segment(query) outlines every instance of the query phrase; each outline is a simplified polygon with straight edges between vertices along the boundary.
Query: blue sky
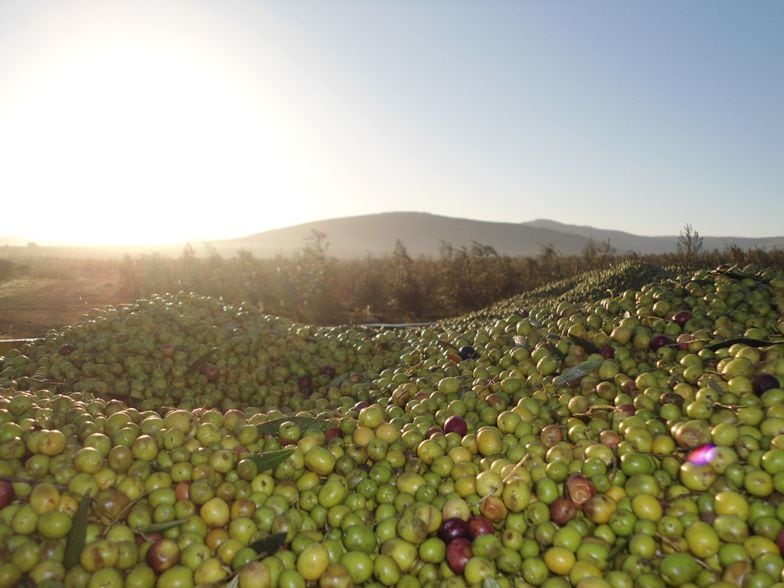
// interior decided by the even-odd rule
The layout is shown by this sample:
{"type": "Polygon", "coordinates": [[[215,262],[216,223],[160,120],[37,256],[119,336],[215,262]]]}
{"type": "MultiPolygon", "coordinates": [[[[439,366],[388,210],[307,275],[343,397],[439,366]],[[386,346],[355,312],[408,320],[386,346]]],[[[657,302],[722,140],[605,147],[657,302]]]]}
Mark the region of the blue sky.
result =
{"type": "Polygon", "coordinates": [[[437,1],[32,2],[1,0],[0,23],[0,235],[19,234],[41,241],[148,243],[238,236],[316,219],[397,210],[413,210],[485,220],[518,222],[542,218],[650,235],[675,234],[688,222],[704,235],[766,236],[784,234],[784,6],[781,2],[437,1]]]}

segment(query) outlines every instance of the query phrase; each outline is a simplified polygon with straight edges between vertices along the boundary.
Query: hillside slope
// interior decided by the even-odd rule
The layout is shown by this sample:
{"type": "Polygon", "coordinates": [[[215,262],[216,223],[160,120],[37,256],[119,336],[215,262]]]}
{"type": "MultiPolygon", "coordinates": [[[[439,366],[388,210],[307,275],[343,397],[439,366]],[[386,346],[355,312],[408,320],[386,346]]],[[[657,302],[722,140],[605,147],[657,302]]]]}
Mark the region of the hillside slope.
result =
{"type": "Polygon", "coordinates": [[[382,255],[393,251],[396,240],[400,240],[412,256],[436,256],[443,241],[456,247],[469,246],[474,242],[492,246],[499,254],[520,255],[537,255],[542,247],[551,244],[562,253],[579,253],[588,241],[585,237],[517,223],[505,223],[471,220],[414,212],[391,212],[378,214],[322,220],[264,232],[244,238],[211,243],[219,250],[244,248],[258,255],[286,254],[303,247],[314,231],[325,233],[331,254],[340,257],[360,257],[367,254],[382,255]]]}

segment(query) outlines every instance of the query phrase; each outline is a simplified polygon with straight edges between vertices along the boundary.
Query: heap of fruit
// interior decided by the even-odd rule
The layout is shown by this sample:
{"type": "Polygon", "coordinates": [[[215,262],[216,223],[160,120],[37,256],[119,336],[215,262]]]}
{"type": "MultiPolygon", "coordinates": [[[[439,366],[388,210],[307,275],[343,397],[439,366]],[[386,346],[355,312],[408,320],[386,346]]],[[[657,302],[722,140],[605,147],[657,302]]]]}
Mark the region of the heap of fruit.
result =
{"type": "Polygon", "coordinates": [[[194,295],[163,296],[100,312],[0,360],[0,585],[89,587],[292,586],[544,586],[549,587],[784,586],[784,273],[751,267],[689,273],[653,272],[642,286],[623,279],[651,269],[629,265],[546,297],[514,299],[478,314],[406,331],[308,327],[194,295]]]}
{"type": "Polygon", "coordinates": [[[644,260],[625,260],[608,269],[590,271],[579,275],[552,282],[534,290],[500,302],[474,314],[481,317],[498,316],[507,316],[511,310],[521,306],[540,305],[555,301],[578,303],[594,302],[613,295],[613,293],[639,289],[653,282],[659,282],[677,277],[683,270],[676,267],[663,267],[644,260]]]}
{"type": "Polygon", "coordinates": [[[24,387],[55,387],[71,392],[84,392],[123,400],[145,409],[157,409],[164,405],[182,408],[217,407],[224,410],[248,406],[278,408],[282,400],[286,400],[289,409],[299,409],[298,403],[313,392],[330,384],[358,377],[359,373],[376,373],[397,363],[401,341],[398,332],[312,327],[263,314],[250,305],[232,307],[212,298],[181,293],[174,296],[161,296],[98,312],[61,331],[49,333],[43,342],[21,354],[10,353],[0,371],[0,382],[14,379],[24,387]]]}

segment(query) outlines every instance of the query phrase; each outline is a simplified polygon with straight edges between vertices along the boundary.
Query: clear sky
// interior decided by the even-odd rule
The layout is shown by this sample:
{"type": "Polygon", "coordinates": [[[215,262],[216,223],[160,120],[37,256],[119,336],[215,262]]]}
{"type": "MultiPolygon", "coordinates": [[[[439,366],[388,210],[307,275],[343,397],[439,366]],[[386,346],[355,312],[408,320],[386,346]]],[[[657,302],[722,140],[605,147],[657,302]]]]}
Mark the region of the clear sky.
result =
{"type": "Polygon", "coordinates": [[[675,234],[688,222],[703,235],[770,236],[784,233],[784,2],[769,0],[740,1],[328,0],[48,1],[0,0],[0,235],[20,234],[40,242],[161,243],[235,237],[312,220],[395,210],[410,210],[485,220],[518,222],[542,218],[648,235],[675,234]]]}

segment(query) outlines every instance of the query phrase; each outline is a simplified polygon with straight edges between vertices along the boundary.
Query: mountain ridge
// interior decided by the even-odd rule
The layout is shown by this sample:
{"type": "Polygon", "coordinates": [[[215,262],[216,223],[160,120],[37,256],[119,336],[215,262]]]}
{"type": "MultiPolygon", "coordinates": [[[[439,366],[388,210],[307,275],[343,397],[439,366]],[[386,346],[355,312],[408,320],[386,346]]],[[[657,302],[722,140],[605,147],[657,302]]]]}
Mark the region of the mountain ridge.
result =
{"type": "MultiPolygon", "coordinates": [[[[236,238],[217,240],[193,240],[163,245],[119,245],[103,246],[42,244],[31,248],[31,240],[20,237],[0,237],[0,255],[4,249],[8,255],[19,254],[89,257],[111,257],[155,253],[178,256],[190,242],[199,254],[202,244],[207,250],[231,257],[239,251],[247,251],[258,257],[288,256],[301,251],[318,234],[323,234],[328,255],[346,259],[370,256],[379,257],[392,254],[399,240],[411,257],[438,257],[445,243],[456,249],[471,248],[474,243],[492,247],[499,255],[522,256],[535,256],[550,247],[560,254],[571,255],[581,254],[589,244],[608,245],[614,253],[660,254],[677,252],[679,235],[643,236],[615,229],[603,229],[585,225],[572,225],[546,219],[518,222],[502,222],[453,217],[424,212],[390,211],[379,213],[323,219],[260,232],[236,238]]],[[[722,251],[734,245],[743,250],[758,248],[765,250],[784,249],[784,236],[768,237],[703,236],[702,241],[704,251],[722,251]]]]}
{"type": "MultiPolygon", "coordinates": [[[[671,236],[664,235],[654,236],[643,236],[618,230],[606,229],[600,229],[588,226],[566,224],[546,219],[538,219],[521,224],[544,228],[581,236],[601,242],[610,239],[610,245],[614,247],[620,252],[634,252],[642,254],[651,253],[668,253],[677,251],[679,235],[671,236]]],[[[763,237],[715,236],[702,235],[703,243],[703,250],[709,251],[716,250],[721,250],[734,244],[744,250],[756,247],[765,249],[784,248],[784,236],[763,237]]]]}
{"type": "MultiPolygon", "coordinates": [[[[618,253],[658,254],[677,252],[679,235],[643,236],[616,230],[566,224],[546,219],[522,222],[502,222],[467,219],[423,212],[391,211],[381,213],[324,219],[258,233],[237,239],[210,241],[209,245],[221,251],[244,249],[261,256],[286,255],[302,249],[315,232],[324,234],[329,254],[338,257],[376,256],[390,254],[394,249],[396,241],[400,241],[411,256],[437,256],[442,245],[446,242],[456,248],[469,247],[475,242],[493,247],[498,254],[533,256],[550,246],[561,254],[579,254],[590,242],[600,244],[609,240],[609,245],[618,253]]],[[[784,248],[784,236],[759,238],[702,236],[704,250],[722,250],[734,244],[743,249],[758,247],[763,249],[784,248]]]]}

